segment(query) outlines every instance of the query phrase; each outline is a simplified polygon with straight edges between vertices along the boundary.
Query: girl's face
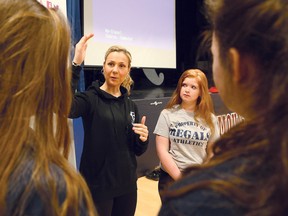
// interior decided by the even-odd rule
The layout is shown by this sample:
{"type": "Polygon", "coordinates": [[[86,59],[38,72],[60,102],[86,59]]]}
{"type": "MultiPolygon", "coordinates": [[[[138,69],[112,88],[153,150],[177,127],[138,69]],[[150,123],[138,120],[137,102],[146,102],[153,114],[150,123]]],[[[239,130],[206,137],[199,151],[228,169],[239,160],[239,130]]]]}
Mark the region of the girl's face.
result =
{"type": "Polygon", "coordinates": [[[128,58],[123,52],[118,52],[114,51],[116,52],[112,52],[107,56],[106,61],[105,61],[103,66],[104,72],[105,81],[109,87],[120,87],[120,86],[123,82],[130,71],[129,59],[128,58]]]}
{"type": "Polygon", "coordinates": [[[180,97],[182,100],[182,106],[183,104],[188,105],[196,105],[197,100],[200,95],[200,88],[198,82],[196,78],[192,78],[188,77],[186,78],[185,78],[182,84],[182,86],[180,92],[180,97]]]}

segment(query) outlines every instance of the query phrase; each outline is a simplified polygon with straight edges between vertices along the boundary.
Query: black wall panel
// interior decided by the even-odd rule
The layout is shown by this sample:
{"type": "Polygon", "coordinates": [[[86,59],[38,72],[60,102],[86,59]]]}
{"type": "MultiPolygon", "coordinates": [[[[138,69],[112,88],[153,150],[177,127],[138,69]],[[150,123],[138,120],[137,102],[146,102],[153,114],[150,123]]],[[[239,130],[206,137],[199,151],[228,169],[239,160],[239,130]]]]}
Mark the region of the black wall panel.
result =
{"type": "Polygon", "coordinates": [[[139,110],[140,118],[144,115],[146,116],[146,124],[148,128],[149,132],[149,143],[147,151],[142,155],[137,158],[138,166],[137,171],[139,176],[145,175],[146,171],[150,171],[153,169],[158,165],[159,165],[159,161],[156,152],[155,140],[155,136],[153,133],[154,130],[160,113],[165,107],[170,98],[171,97],[162,97],[164,98],[144,99],[135,99],[134,101],[137,105],[139,110]]]}

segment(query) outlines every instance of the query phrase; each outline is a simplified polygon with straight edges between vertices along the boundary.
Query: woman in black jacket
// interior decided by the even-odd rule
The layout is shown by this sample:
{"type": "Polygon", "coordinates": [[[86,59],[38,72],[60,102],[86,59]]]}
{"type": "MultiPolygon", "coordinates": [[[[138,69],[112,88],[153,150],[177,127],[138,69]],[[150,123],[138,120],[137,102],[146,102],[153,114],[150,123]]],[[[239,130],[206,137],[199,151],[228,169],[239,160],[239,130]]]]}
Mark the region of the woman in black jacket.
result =
{"type": "MultiPolygon", "coordinates": [[[[95,82],[84,92],[75,93],[70,116],[72,118],[82,117],[84,128],[84,143],[83,152],[81,158],[80,171],[86,180],[91,191],[96,208],[100,215],[120,215],[134,215],[136,207],[137,195],[137,187],[136,183],[137,179],[136,168],[137,166],[136,157],[142,154],[146,151],[148,143],[148,130],[145,121],[146,117],[143,116],[140,124],[137,106],[129,97],[130,87],[133,82],[129,74],[131,66],[131,55],[125,48],[117,46],[112,46],[107,50],[103,65],[103,72],[105,79],[105,83],[95,82]]],[[[80,64],[84,61],[87,42],[93,35],[83,36],[76,46],[75,55],[73,62],[73,87],[78,83],[81,68],[80,64]]]]}

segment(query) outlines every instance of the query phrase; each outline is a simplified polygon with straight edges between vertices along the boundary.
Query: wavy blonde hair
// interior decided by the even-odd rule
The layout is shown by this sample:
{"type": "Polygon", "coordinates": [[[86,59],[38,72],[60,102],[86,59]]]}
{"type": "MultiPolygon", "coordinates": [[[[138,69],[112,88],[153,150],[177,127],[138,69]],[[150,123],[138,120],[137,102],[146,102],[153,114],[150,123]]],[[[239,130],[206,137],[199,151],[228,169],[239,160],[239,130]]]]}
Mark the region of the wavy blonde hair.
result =
{"type": "Polygon", "coordinates": [[[32,158],[33,164],[31,176],[23,194],[20,198],[13,215],[18,215],[24,213],[26,198],[34,192],[30,189],[35,187],[36,193],[40,194],[47,215],[78,215],[80,202],[86,207],[89,215],[94,215],[94,207],[88,187],[82,177],[72,168],[67,160],[70,147],[70,136],[67,117],[70,110],[71,98],[69,57],[70,45],[70,31],[65,18],[56,10],[46,8],[36,1],[30,0],[2,0],[0,7],[0,35],[0,98],[0,156],[1,160],[0,167],[0,215],[5,215],[7,210],[6,200],[8,195],[9,178],[23,174],[23,170],[19,169],[22,163],[32,158]],[[55,165],[62,169],[66,188],[66,196],[61,206],[58,202],[57,187],[59,186],[57,180],[51,172],[51,165],[55,165]],[[31,119],[33,119],[33,129],[31,129],[31,119]],[[48,183],[43,186],[43,179],[48,183]],[[47,189],[47,184],[49,188],[48,193],[44,193],[47,189]]]}

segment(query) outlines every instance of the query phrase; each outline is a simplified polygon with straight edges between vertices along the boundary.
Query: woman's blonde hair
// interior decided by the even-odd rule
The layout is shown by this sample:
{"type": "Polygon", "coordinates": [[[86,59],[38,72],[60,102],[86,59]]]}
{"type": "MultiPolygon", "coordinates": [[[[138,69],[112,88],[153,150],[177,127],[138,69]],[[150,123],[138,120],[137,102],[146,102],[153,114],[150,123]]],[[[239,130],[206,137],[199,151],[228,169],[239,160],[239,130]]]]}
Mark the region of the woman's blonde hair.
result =
{"type": "Polygon", "coordinates": [[[182,86],[183,83],[186,78],[194,78],[197,80],[200,90],[200,96],[198,97],[196,107],[194,113],[196,121],[199,118],[203,119],[207,124],[211,130],[213,134],[215,130],[213,122],[211,113],[214,113],[214,110],[212,100],[210,94],[209,95],[208,82],[206,76],[201,70],[197,69],[190,69],[185,71],[184,71],[178,81],[177,86],[172,95],[171,98],[167,104],[166,107],[168,109],[172,108],[174,105],[183,103],[182,102],[182,98],[181,100],[180,94],[182,86]]]}
{"type": "Polygon", "coordinates": [[[121,52],[125,54],[127,56],[128,60],[129,73],[127,75],[125,79],[121,85],[127,89],[128,95],[131,93],[131,86],[132,86],[134,82],[130,75],[131,66],[132,58],[131,53],[125,48],[118,45],[113,45],[115,46],[112,46],[106,51],[104,59],[104,65],[105,63],[107,58],[110,53],[115,52],[121,52]]]}
{"type": "Polygon", "coordinates": [[[13,215],[17,215],[23,213],[27,199],[33,192],[30,188],[34,188],[45,202],[45,208],[47,215],[78,215],[80,202],[85,206],[89,215],[94,215],[94,208],[88,188],[81,176],[71,167],[67,160],[70,147],[70,136],[67,118],[70,109],[71,99],[69,55],[70,47],[70,31],[65,18],[59,11],[46,8],[36,1],[30,0],[2,0],[0,7],[0,35],[0,126],[0,156],[1,160],[0,167],[0,215],[5,215],[7,208],[6,200],[9,192],[8,188],[11,177],[20,175],[24,171],[16,167],[22,166],[22,162],[32,159],[33,163],[31,176],[25,190],[14,210],[13,215]],[[50,169],[54,165],[61,167],[65,181],[66,193],[63,204],[59,205],[57,191],[58,183],[50,169]],[[43,193],[49,185],[48,194],[43,193]],[[48,183],[43,186],[43,180],[48,183]]]}

